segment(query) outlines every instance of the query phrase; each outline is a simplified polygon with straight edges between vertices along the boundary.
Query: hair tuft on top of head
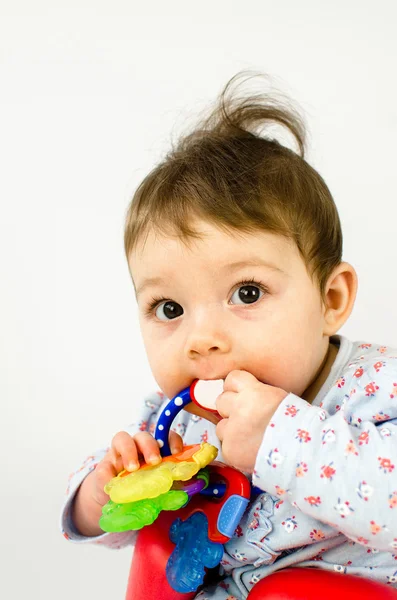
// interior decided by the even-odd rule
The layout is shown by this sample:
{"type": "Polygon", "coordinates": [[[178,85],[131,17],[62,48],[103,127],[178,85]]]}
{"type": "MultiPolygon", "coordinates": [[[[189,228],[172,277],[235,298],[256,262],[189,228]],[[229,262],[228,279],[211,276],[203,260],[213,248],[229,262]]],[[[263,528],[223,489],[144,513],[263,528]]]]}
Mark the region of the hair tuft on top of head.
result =
{"type": "Polygon", "coordinates": [[[245,84],[265,81],[269,79],[263,75],[245,71],[237,74],[226,84],[208,117],[204,118],[196,127],[194,132],[184,137],[180,142],[179,149],[184,150],[191,144],[210,133],[215,137],[234,137],[243,139],[253,136],[274,143],[280,143],[266,134],[276,125],[280,126],[288,131],[297,147],[299,155],[303,158],[305,153],[306,133],[303,118],[287,96],[276,90],[269,82],[268,86],[272,91],[268,93],[262,92],[245,94],[244,90],[245,84]]]}
{"type": "Polygon", "coordinates": [[[287,98],[279,94],[243,92],[243,84],[251,85],[263,79],[244,73],[238,74],[228,82],[209,116],[204,117],[192,132],[183,137],[169,153],[144,179],[136,190],[126,215],[124,242],[127,259],[138,243],[146,240],[149,232],[176,237],[185,243],[201,236],[196,226],[197,220],[203,220],[235,235],[262,231],[284,236],[295,243],[310,273],[323,291],[328,277],[334,267],[340,263],[342,254],[342,236],[338,212],[329,190],[319,173],[304,160],[305,144],[305,129],[303,120],[287,98]],[[269,136],[274,126],[289,134],[297,146],[297,152],[269,136]]]}

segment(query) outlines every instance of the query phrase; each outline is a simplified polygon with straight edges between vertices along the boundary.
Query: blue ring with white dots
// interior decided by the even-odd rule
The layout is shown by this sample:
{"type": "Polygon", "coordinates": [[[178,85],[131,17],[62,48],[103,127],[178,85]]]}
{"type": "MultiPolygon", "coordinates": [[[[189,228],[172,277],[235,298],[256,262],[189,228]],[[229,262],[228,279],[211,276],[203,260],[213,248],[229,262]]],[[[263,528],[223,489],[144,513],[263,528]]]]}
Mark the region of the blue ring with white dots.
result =
{"type": "Polygon", "coordinates": [[[169,437],[169,431],[175,418],[180,411],[192,401],[190,393],[190,386],[189,386],[170,400],[163,410],[159,417],[154,436],[158,442],[160,447],[160,453],[162,457],[170,456],[171,452],[168,439],[169,437]]]}

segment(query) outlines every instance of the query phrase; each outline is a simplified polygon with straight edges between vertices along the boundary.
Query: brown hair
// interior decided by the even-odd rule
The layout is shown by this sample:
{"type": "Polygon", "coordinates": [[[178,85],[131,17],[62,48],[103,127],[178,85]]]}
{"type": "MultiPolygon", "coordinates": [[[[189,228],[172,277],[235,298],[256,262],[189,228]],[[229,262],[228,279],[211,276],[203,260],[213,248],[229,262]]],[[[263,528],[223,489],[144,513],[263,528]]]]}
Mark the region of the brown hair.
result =
{"type": "Polygon", "coordinates": [[[266,231],[282,235],[295,242],[310,273],[317,281],[322,294],[329,276],[342,257],[342,234],[338,213],[332,197],[322,177],[304,160],[305,142],[305,130],[300,115],[285,102],[263,94],[238,97],[233,91],[233,87],[241,78],[241,73],[229,81],[220,96],[215,110],[190,134],[180,140],[178,144],[145,178],[136,191],[127,212],[124,241],[127,258],[138,242],[152,230],[168,235],[174,235],[185,241],[199,236],[192,226],[194,216],[228,231],[244,233],[266,231]],[[276,141],[257,132],[259,128],[270,124],[280,124],[290,132],[298,145],[297,153],[276,141]]]}

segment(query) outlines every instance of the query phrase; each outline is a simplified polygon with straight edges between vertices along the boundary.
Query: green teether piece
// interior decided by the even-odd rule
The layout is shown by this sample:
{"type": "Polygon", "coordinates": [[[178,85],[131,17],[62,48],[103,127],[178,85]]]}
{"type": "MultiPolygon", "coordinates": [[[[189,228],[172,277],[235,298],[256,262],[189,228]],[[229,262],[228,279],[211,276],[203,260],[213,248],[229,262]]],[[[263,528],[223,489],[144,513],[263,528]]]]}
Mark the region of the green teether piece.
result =
{"type": "Polygon", "coordinates": [[[188,496],[186,492],[179,490],[169,490],[169,491],[154,498],[141,500],[123,504],[117,504],[110,500],[102,509],[102,515],[99,521],[99,525],[104,532],[118,532],[132,530],[138,530],[147,525],[149,525],[155,521],[162,510],[177,510],[186,504],[188,500],[188,496]]]}

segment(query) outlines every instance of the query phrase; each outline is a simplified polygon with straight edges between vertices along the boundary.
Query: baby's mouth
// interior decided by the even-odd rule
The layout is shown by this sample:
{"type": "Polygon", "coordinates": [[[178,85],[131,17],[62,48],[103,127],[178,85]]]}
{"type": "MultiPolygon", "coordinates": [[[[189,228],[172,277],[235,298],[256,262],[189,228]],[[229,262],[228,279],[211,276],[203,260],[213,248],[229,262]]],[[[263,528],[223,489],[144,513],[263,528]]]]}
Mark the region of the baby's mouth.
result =
{"type": "Polygon", "coordinates": [[[223,391],[224,379],[208,379],[204,380],[195,380],[190,388],[190,396],[192,401],[186,408],[187,411],[196,415],[204,418],[215,424],[219,422],[221,418],[216,409],[216,399],[223,391]]]}

